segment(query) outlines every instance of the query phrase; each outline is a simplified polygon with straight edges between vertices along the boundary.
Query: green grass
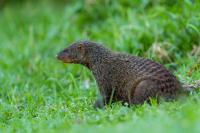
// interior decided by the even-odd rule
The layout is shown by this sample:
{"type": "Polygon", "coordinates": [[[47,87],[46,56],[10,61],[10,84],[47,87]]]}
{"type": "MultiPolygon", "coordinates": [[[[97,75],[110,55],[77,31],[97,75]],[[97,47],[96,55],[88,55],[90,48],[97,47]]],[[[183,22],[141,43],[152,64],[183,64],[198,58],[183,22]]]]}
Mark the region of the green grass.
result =
{"type": "Polygon", "coordinates": [[[139,106],[126,107],[118,103],[113,104],[103,110],[97,110],[93,109],[93,103],[98,93],[97,87],[94,79],[91,73],[84,67],[77,65],[64,65],[55,59],[55,54],[75,40],[91,40],[103,43],[106,46],[111,49],[136,55],[147,57],[160,62],[169,68],[174,64],[178,67],[174,72],[180,80],[184,79],[188,82],[195,80],[200,79],[199,67],[192,70],[191,76],[187,76],[188,71],[196,64],[200,56],[198,53],[191,55],[190,53],[195,45],[200,47],[200,1],[196,0],[194,3],[188,0],[180,1],[166,1],[157,0],[153,2],[146,0],[132,2],[127,0],[117,2],[110,0],[94,1],[86,0],[85,2],[81,1],[57,4],[45,1],[37,3],[29,2],[25,2],[21,4],[16,4],[8,3],[0,10],[0,132],[97,132],[158,132],[172,132],[176,133],[195,132],[200,132],[200,92],[198,91],[192,93],[186,97],[173,102],[164,102],[158,105],[154,103],[152,106],[146,104],[139,106]],[[167,52],[167,57],[163,57],[162,52],[159,54],[154,50],[153,45],[161,47],[161,51],[167,52]]]}

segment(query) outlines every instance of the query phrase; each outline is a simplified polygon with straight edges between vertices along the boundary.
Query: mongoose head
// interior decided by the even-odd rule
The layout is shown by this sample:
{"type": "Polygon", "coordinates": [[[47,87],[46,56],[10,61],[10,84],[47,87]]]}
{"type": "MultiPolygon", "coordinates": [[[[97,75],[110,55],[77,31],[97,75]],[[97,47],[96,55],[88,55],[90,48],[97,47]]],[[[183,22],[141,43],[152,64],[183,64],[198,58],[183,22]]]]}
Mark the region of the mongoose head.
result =
{"type": "Polygon", "coordinates": [[[85,54],[86,42],[76,42],[74,43],[68,47],[58,53],[57,58],[59,60],[60,60],[65,63],[80,63],[85,61],[85,54]]]}
{"type": "Polygon", "coordinates": [[[96,43],[88,41],[80,41],[78,42],[72,43],[71,45],[60,52],[58,53],[57,58],[59,60],[60,60],[65,63],[69,63],[82,64],[87,65],[95,60],[97,60],[107,53],[108,50],[102,46],[96,43]]]}

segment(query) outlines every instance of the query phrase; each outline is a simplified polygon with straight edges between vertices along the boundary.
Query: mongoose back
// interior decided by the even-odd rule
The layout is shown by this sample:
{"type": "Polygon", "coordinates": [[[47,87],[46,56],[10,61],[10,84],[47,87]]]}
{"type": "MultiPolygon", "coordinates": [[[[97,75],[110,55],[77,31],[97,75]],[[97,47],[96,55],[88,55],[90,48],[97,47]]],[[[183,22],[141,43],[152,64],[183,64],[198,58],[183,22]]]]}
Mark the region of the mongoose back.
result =
{"type": "Polygon", "coordinates": [[[98,85],[99,89],[102,99],[97,99],[95,103],[95,107],[102,107],[107,104],[112,100],[112,102],[119,101],[125,102],[129,104],[141,104],[147,101],[151,98],[157,98],[172,99],[176,97],[179,93],[182,88],[181,84],[176,78],[173,74],[160,64],[148,59],[143,58],[134,56],[127,54],[117,53],[110,50],[97,43],[88,41],[83,41],[79,42],[76,42],[67,48],[60,52],[57,56],[57,58],[65,63],[71,63],[80,64],[85,66],[92,71],[98,85]]]}

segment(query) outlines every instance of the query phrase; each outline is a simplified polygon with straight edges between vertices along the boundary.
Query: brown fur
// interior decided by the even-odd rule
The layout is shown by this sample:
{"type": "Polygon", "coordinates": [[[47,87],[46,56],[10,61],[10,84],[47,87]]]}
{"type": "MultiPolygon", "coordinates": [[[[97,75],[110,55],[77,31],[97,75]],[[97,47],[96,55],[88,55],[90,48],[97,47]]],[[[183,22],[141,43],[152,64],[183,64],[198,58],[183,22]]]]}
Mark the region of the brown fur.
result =
{"type": "MultiPolygon", "coordinates": [[[[96,80],[101,94],[103,98],[103,103],[107,105],[111,99],[112,102],[119,101],[126,102],[129,104],[141,104],[148,100],[152,97],[157,98],[161,98],[159,97],[170,99],[176,97],[179,91],[177,90],[181,89],[181,85],[174,75],[169,72],[168,70],[158,63],[147,59],[126,54],[118,53],[113,52],[107,49],[102,46],[93,42],[83,41],[81,42],[77,42],[73,44],[69,47],[59,53],[57,58],[62,61],[66,63],[72,63],[81,64],[89,68],[92,72],[96,80]]],[[[100,107],[102,106],[100,98],[95,102],[95,106],[100,107]]]]}

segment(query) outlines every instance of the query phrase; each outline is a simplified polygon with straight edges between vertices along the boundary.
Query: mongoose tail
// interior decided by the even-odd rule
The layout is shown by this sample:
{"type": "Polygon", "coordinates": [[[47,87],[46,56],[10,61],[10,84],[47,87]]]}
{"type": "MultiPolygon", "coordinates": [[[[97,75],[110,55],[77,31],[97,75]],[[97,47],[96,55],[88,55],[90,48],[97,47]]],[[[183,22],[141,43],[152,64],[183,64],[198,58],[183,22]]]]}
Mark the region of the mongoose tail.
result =
{"type": "Polygon", "coordinates": [[[184,91],[192,91],[196,89],[200,88],[200,80],[197,80],[195,81],[191,84],[182,83],[182,87],[184,91]]]}

